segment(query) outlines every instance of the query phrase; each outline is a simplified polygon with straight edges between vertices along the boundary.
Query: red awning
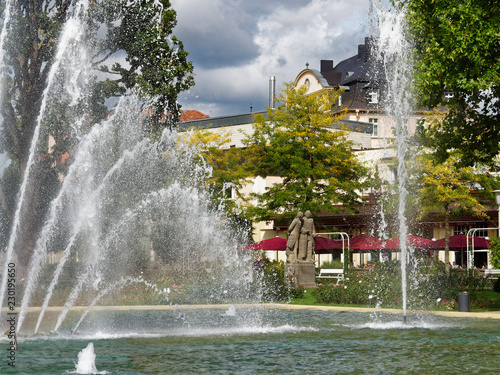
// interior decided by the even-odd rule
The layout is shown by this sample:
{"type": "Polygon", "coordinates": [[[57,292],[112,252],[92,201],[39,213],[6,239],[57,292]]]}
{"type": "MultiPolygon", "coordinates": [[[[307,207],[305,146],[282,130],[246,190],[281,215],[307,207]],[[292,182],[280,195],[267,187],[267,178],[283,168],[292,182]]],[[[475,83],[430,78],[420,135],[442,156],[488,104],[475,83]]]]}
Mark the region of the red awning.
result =
{"type": "Polygon", "coordinates": [[[286,246],[287,240],[283,238],[279,237],[276,237],[272,238],[260,241],[253,244],[248,245],[244,248],[247,250],[286,250],[286,246]]]}
{"type": "MultiPolygon", "coordinates": [[[[450,236],[449,249],[458,249],[467,248],[467,236],[464,234],[460,234],[458,235],[450,236]]],[[[472,243],[475,249],[483,249],[488,248],[490,241],[484,238],[480,237],[469,237],[469,247],[472,248],[472,243]]],[[[445,238],[436,241],[433,241],[428,248],[431,249],[445,249],[445,238]]]]}
{"type": "MultiPolygon", "coordinates": [[[[246,246],[245,249],[248,250],[277,250],[279,251],[286,250],[287,239],[282,238],[278,237],[268,239],[264,240],[246,246]]],[[[323,237],[315,237],[315,251],[322,251],[327,250],[342,249],[342,241],[334,240],[323,237]]],[[[347,242],[345,246],[347,247],[347,242]]]]}
{"type": "MultiPolygon", "coordinates": [[[[420,249],[424,248],[427,249],[435,242],[430,239],[429,239],[422,237],[412,235],[408,235],[407,238],[407,244],[411,247],[415,249],[420,249]]],[[[394,238],[392,239],[387,241],[385,245],[386,250],[387,249],[400,249],[400,239],[398,238],[394,238]]]]}
{"type": "MultiPolygon", "coordinates": [[[[320,251],[339,249],[342,249],[342,241],[340,240],[334,240],[319,236],[315,238],[315,248],[314,248],[316,253],[320,251]]],[[[346,240],[345,246],[347,249],[347,242],[346,240]]]]}
{"type": "Polygon", "coordinates": [[[385,248],[386,241],[380,240],[375,237],[364,234],[361,234],[350,239],[350,248],[358,250],[376,250],[385,248]]]}

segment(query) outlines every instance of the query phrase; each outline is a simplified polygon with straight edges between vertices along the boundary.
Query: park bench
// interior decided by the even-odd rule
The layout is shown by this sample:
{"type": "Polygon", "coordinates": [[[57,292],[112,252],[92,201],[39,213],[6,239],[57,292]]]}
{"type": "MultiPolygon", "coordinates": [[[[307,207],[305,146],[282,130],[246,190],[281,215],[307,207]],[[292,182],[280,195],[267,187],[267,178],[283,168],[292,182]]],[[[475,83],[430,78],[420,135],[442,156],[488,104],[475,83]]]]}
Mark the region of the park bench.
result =
{"type": "Polygon", "coordinates": [[[485,269],[484,272],[485,275],[500,275],[500,269],[485,269]]]}
{"type": "Polygon", "coordinates": [[[320,269],[320,274],[316,277],[319,279],[337,279],[337,284],[344,276],[344,270],[342,269],[320,269]]]}

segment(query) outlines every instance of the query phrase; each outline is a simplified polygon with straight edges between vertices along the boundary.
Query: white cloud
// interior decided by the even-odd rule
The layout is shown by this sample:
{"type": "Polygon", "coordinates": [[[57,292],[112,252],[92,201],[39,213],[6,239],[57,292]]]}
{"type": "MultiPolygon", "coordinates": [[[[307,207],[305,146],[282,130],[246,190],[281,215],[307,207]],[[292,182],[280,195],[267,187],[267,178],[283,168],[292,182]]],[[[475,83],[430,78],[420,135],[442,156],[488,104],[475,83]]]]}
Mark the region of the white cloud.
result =
{"type": "Polygon", "coordinates": [[[231,1],[215,0],[210,2],[199,0],[173,0],[173,6],[178,12],[179,36],[185,43],[185,47],[198,62],[194,58],[196,86],[181,101],[185,108],[199,109],[206,108],[210,116],[247,112],[252,101],[255,110],[263,110],[268,101],[268,81],[271,74],[277,77],[278,87],[285,82],[292,81],[308,61],[311,68],[319,69],[319,59],[333,59],[336,63],[357,53],[357,45],[364,42],[369,0],[346,0],[276,1],[260,2],[262,8],[253,8],[239,0],[231,1]],[[183,39],[182,32],[188,38],[183,39]]]}

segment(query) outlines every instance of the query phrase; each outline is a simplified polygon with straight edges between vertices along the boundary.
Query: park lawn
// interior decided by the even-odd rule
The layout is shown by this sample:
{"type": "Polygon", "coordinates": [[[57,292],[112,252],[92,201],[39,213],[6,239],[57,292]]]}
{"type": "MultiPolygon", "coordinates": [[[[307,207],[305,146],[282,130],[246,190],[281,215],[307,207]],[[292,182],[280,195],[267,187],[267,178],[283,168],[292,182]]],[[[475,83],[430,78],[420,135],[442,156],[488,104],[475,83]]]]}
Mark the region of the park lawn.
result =
{"type": "Polygon", "coordinates": [[[306,288],[305,290],[302,298],[293,298],[290,302],[291,304],[302,305],[327,305],[329,304],[322,303],[318,303],[313,295],[313,293],[314,289],[310,288],[306,288]]]}
{"type": "Polygon", "coordinates": [[[471,296],[471,311],[477,312],[486,311],[500,311],[500,293],[492,290],[484,290],[475,292],[471,296]]]}
{"type": "MultiPolygon", "coordinates": [[[[324,303],[319,303],[313,295],[313,293],[314,289],[310,288],[306,288],[302,298],[295,298],[290,301],[291,304],[301,305],[305,305],[326,306],[333,306],[333,305],[334,304],[324,303]]],[[[374,306],[367,305],[345,304],[336,304],[334,306],[353,307],[372,307],[374,306]]]]}
{"type": "MultiPolygon", "coordinates": [[[[500,311],[500,293],[490,290],[475,291],[471,298],[471,311],[475,312],[496,311],[500,311]]],[[[327,306],[333,304],[318,303],[312,293],[314,289],[306,289],[302,298],[296,298],[291,300],[290,304],[303,305],[308,305],[327,306]]],[[[335,305],[338,306],[363,307],[374,307],[369,305],[346,305],[335,305]]],[[[435,310],[449,310],[449,308],[440,307],[436,306],[435,310]]],[[[454,309],[458,309],[458,304],[456,304],[454,309]]],[[[424,309],[428,311],[428,308],[424,309]]]]}

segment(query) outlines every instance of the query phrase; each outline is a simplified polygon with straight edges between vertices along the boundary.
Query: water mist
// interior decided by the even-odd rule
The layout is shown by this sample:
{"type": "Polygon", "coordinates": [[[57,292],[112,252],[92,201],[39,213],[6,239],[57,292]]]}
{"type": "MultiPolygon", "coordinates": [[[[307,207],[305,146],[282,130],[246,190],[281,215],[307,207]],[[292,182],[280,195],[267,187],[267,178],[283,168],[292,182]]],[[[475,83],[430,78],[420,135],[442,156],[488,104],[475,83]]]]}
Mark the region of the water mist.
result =
{"type": "Polygon", "coordinates": [[[388,10],[379,0],[374,0],[372,4],[374,41],[373,48],[376,69],[381,69],[378,73],[383,92],[383,108],[387,115],[393,120],[396,131],[396,139],[398,166],[397,171],[397,180],[399,197],[397,213],[401,252],[402,294],[404,320],[406,319],[407,301],[407,268],[412,249],[407,244],[408,227],[405,209],[407,198],[407,171],[405,162],[408,149],[407,141],[408,133],[408,120],[413,111],[414,100],[412,87],[413,77],[412,50],[407,26],[405,9],[394,9],[388,10]]]}
{"type": "MultiPolygon", "coordinates": [[[[199,150],[182,142],[178,132],[166,129],[151,140],[145,133],[148,112],[143,110],[144,102],[131,92],[121,97],[106,119],[89,127],[89,117],[80,111],[91,98],[90,82],[93,73],[91,60],[93,44],[85,30],[88,1],[82,0],[75,3],[58,42],[57,54],[48,77],[31,145],[28,164],[23,178],[5,260],[7,266],[16,252],[17,240],[23,229],[21,210],[30,204],[26,186],[36,182],[31,171],[41,154],[48,151],[42,147],[48,134],[47,127],[52,107],[57,107],[60,99],[64,97],[75,145],[71,151],[66,174],[62,176],[59,190],[48,207],[47,214],[31,255],[17,327],[18,332],[27,333],[24,324],[35,293],[45,293],[35,329],[39,331],[48,306],[65,302],[56,324],[56,330],[63,323],[69,311],[84,294],[93,306],[107,293],[116,292],[125,284],[142,284],[166,303],[172,303],[164,292],[147,280],[148,275],[139,281],[138,274],[140,270],[161,266],[171,283],[186,279],[192,289],[193,299],[217,303],[226,298],[248,302],[259,295],[254,284],[251,253],[242,251],[246,235],[231,219],[222,202],[215,202],[207,182],[212,170],[201,162],[199,150]],[[59,261],[47,272],[46,256],[55,253],[60,255],[59,261]],[[65,290],[67,300],[52,301],[56,291],[65,290]],[[65,283],[61,286],[63,275],[65,283]]],[[[0,300],[4,300],[7,282],[5,269],[0,294],[0,300]]],[[[9,37],[6,27],[0,41],[9,37]]]]}

